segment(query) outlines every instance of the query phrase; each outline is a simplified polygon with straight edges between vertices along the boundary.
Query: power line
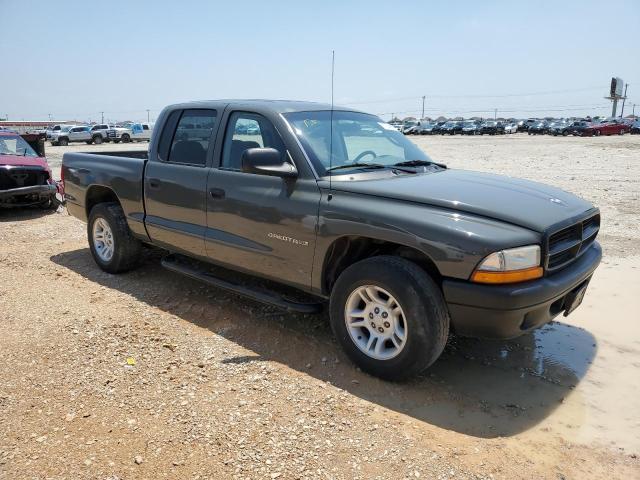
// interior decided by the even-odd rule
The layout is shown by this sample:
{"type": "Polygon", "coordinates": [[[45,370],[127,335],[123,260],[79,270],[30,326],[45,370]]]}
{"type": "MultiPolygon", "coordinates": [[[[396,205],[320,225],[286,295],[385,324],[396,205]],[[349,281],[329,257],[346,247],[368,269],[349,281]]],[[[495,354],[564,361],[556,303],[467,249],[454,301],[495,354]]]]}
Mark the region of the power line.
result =
{"type": "MultiPolygon", "coordinates": [[[[550,91],[543,91],[524,93],[502,94],[484,95],[486,94],[453,95],[429,94],[429,98],[447,98],[451,99],[456,98],[504,98],[515,97],[538,96],[571,93],[599,90],[603,88],[601,85],[596,87],[588,87],[577,89],[556,90],[550,91]]],[[[379,99],[367,101],[346,102],[344,105],[359,105],[364,104],[387,103],[402,101],[415,100],[421,96],[414,96],[412,97],[408,97],[385,99],[379,99]]]]}

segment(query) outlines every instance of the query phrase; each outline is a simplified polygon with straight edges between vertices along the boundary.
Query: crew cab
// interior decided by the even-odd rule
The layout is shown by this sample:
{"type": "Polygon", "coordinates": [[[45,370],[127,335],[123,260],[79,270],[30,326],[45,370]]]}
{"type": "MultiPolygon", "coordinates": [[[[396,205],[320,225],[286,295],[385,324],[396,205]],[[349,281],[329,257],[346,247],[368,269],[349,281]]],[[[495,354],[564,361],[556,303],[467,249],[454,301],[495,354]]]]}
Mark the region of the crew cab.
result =
{"type": "Polygon", "coordinates": [[[0,130],[0,208],[7,208],[35,206],[47,209],[59,206],[56,196],[61,190],[57,182],[53,179],[51,170],[44,155],[44,141],[45,135],[30,134],[20,135],[12,131],[0,130]]]}
{"type": "Polygon", "coordinates": [[[171,105],[161,112],[147,152],[64,153],[62,169],[68,212],[86,222],[90,252],[100,269],[116,274],[136,267],[143,243],[168,251],[161,264],[172,271],[251,298],[293,311],[316,312],[328,304],[330,324],[340,345],[361,369],[386,379],[407,378],[425,369],[441,355],[450,331],[469,336],[508,338],[520,336],[578,308],[602,255],[596,238],[600,223],[599,209],[583,199],[554,187],[504,176],[451,169],[434,161],[395,128],[372,114],[310,102],[251,100],[217,100],[171,105]]]}

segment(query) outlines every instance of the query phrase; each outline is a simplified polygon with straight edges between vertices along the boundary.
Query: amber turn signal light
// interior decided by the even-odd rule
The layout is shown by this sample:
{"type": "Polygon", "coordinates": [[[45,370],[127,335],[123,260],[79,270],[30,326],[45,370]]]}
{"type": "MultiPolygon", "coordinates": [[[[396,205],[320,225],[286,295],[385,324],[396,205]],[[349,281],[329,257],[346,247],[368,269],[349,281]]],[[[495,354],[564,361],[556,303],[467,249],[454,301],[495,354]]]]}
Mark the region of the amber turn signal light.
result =
{"type": "Polygon", "coordinates": [[[471,279],[473,282],[491,284],[501,284],[522,282],[539,278],[543,276],[543,268],[539,266],[519,270],[507,271],[485,271],[477,270],[472,274],[471,279]]]}

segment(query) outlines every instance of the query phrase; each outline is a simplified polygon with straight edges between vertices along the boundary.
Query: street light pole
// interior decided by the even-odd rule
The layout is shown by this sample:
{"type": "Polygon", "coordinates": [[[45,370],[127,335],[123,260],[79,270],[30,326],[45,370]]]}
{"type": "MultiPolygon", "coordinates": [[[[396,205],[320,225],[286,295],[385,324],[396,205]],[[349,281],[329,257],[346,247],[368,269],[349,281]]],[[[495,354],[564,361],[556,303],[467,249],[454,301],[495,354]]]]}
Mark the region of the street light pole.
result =
{"type": "Polygon", "coordinates": [[[421,119],[424,118],[425,112],[425,96],[422,96],[422,114],[421,119]]]}
{"type": "Polygon", "coordinates": [[[150,110],[148,109],[146,110],[147,114],[147,121],[149,124],[150,120],[150,110]]]}

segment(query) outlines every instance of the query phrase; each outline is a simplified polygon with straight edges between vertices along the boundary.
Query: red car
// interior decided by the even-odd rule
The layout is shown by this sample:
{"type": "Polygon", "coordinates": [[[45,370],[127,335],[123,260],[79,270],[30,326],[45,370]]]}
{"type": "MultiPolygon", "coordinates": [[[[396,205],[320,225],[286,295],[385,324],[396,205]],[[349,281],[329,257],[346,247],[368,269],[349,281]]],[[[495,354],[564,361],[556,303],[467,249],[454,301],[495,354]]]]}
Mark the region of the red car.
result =
{"type": "Polygon", "coordinates": [[[60,204],[55,194],[63,192],[60,184],[53,179],[51,170],[44,156],[43,142],[38,135],[28,135],[22,136],[12,131],[0,130],[0,209],[5,208],[29,206],[38,206],[44,208],[56,208],[60,204]],[[33,145],[38,149],[39,153],[34,150],[33,145]]]}
{"type": "Polygon", "coordinates": [[[599,123],[595,123],[590,125],[581,132],[582,137],[583,136],[615,135],[613,134],[622,135],[630,132],[631,129],[629,125],[616,119],[609,120],[599,123]]]}

